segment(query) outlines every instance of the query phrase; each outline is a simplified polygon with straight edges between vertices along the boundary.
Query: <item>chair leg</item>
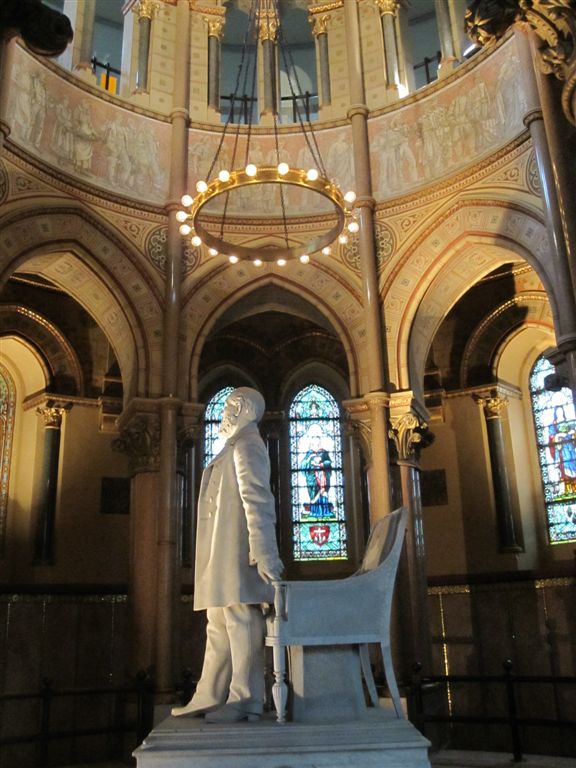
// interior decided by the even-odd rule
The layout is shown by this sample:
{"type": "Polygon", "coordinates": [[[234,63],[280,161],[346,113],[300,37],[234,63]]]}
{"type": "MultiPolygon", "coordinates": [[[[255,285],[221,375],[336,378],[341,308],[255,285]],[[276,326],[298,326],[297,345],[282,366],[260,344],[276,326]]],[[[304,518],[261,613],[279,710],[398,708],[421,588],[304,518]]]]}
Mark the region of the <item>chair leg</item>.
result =
{"type": "Polygon", "coordinates": [[[277,715],[277,723],[285,723],[286,719],[285,715],[288,689],[285,679],[285,646],[279,645],[273,645],[273,665],[274,683],[272,687],[272,693],[277,715]]]}
{"type": "Polygon", "coordinates": [[[390,646],[383,643],[381,643],[381,647],[386,681],[393,703],[396,714],[398,718],[404,718],[404,714],[401,706],[399,692],[392,662],[391,650],[390,646]]]}
{"type": "Polygon", "coordinates": [[[359,644],[359,652],[361,665],[363,676],[367,686],[371,702],[374,707],[379,706],[378,696],[373,675],[369,657],[369,648],[367,644],[359,644]]]}

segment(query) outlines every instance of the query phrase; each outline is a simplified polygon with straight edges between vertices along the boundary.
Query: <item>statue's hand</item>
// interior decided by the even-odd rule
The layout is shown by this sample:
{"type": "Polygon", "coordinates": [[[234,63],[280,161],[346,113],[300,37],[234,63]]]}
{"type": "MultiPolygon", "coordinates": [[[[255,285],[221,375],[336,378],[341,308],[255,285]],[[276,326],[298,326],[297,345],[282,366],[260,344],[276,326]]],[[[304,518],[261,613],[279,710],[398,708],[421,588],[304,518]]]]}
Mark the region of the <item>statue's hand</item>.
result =
{"type": "Polygon", "coordinates": [[[284,569],[283,563],[277,555],[270,555],[259,560],[256,565],[259,574],[262,579],[268,583],[281,580],[284,569]]]}

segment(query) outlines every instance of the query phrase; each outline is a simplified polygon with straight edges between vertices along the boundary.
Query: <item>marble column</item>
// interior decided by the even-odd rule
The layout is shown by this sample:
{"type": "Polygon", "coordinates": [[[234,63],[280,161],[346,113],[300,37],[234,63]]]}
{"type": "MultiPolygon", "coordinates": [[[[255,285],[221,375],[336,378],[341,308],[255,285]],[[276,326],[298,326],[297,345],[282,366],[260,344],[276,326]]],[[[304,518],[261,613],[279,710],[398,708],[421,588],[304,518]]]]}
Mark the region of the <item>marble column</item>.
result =
{"type": "Polygon", "coordinates": [[[315,15],[310,14],[310,21],[312,27],[312,31],[316,41],[319,67],[320,99],[320,107],[329,106],[331,103],[331,90],[328,39],[327,26],[328,28],[329,14],[315,15]]]}
{"type": "Polygon", "coordinates": [[[111,445],[114,450],[128,455],[131,478],[129,585],[130,646],[128,656],[130,673],[143,669],[156,671],[157,606],[159,597],[157,586],[159,565],[157,535],[160,493],[160,428],[159,409],[157,401],[138,398],[131,401],[119,419],[118,423],[120,435],[111,445]]]}
{"type": "Polygon", "coordinates": [[[277,113],[277,83],[276,60],[276,40],[278,28],[278,22],[275,11],[268,1],[262,3],[263,8],[258,13],[258,37],[262,47],[263,76],[264,92],[263,108],[261,112],[261,116],[273,115],[277,113]]]}
{"type": "Polygon", "coordinates": [[[441,49],[441,60],[438,69],[438,77],[442,78],[446,76],[455,69],[458,64],[458,60],[456,54],[452,27],[450,15],[449,0],[435,0],[435,5],[436,17],[441,49]]]}
{"type": "Polygon", "coordinates": [[[364,301],[367,345],[366,350],[366,362],[369,391],[366,398],[371,415],[371,446],[372,464],[369,469],[370,513],[372,523],[390,512],[390,496],[387,423],[386,412],[388,397],[385,391],[385,366],[380,297],[378,287],[377,258],[374,235],[374,213],[375,201],[372,188],[367,121],[368,117],[363,78],[358,10],[357,2],[344,2],[345,27],[348,44],[348,65],[351,105],[347,115],[351,125],[357,199],[355,204],[359,212],[360,229],[358,235],[364,301]]]}
{"type": "Polygon", "coordinates": [[[149,67],[150,44],[152,20],[161,7],[157,0],[139,0],[138,4],[132,10],[138,17],[139,38],[138,45],[138,54],[136,76],[136,93],[148,93],[149,67]]]}
{"type": "Polygon", "coordinates": [[[35,520],[33,565],[52,565],[54,560],[55,521],[58,483],[61,430],[63,416],[70,406],[49,401],[44,405],[40,406],[36,409],[38,414],[44,419],[44,441],[42,462],[38,482],[38,494],[35,504],[35,520]]]}
{"type": "Polygon", "coordinates": [[[396,37],[396,16],[399,6],[398,0],[375,0],[377,6],[380,13],[381,19],[383,37],[386,77],[387,88],[398,94],[398,86],[400,75],[400,69],[397,40],[396,37]]]}
{"type": "MultiPolygon", "coordinates": [[[[398,576],[399,610],[402,630],[403,646],[401,654],[403,677],[409,679],[414,662],[421,662],[425,670],[432,670],[432,650],[428,612],[427,579],[420,482],[419,450],[425,443],[425,437],[428,432],[427,423],[411,409],[407,410],[400,401],[397,406],[392,404],[391,428],[389,434],[395,448],[395,463],[398,476],[397,503],[410,509],[410,514],[406,532],[405,549],[400,563],[398,576]]],[[[404,400],[407,393],[402,393],[400,400],[404,400]]]]}
{"type": "Polygon", "coordinates": [[[206,19],[208,26],[208,106],[216,111],[220,112],[220,85],[221,63],[221,43],[225,19],[223,15],[216,17],[210,17],[206,19]]]}
{"type": "Polygon", "coordinates": [[[75,68],[81,70],[92,69],[92,65],[91,61],[93,54],[94,33],[96,6],[96,0],[84,0],[82,7],[83,7],[82,25],[80,30],[79,41],[79,45],[77,53],[75,68]]]}
{"type": "Polygon", "coordinates": [[[508,399],[496,391],[487,396],[481,395],[474,396],[476,400],[483,408],[486,423],[498,534],[500,553],[519,553],[523,551],[518,492],[512,452],[512,442],[508,417],[508,399]]]}

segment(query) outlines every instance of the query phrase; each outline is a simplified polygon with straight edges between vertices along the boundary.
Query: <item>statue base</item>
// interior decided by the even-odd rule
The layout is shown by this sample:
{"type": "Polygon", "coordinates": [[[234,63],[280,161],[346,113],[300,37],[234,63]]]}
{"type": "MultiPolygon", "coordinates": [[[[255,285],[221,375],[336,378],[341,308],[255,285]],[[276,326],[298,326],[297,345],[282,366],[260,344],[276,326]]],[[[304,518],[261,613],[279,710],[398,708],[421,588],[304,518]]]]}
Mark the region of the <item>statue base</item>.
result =
{"type": "Polygon", "coordinates": [[[360,768],[429,768],[428,749],[429,743],[408,720],[397,719],[387,708],[370,708],[362,718],[344,723],[311,723],[293,722],[277,724],[274,713],[266,714],[259,723],[207,724],[203,718],[169,717],[156,726],[135,753],[138,768],[343,768],[351,766],[360,768]]]}

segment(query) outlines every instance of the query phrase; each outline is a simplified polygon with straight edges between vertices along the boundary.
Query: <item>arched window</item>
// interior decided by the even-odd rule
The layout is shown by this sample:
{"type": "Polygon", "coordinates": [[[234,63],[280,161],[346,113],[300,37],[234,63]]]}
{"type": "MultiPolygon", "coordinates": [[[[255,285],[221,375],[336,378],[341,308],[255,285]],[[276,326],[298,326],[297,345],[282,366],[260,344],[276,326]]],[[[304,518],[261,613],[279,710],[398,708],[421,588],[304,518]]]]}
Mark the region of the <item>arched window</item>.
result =
{"type": "Polygon", "coordinates": [[[293,556],[295,561],[347,559],[347,543],[345,519],[340,418],[339,408],[335,400],[328,391],[317,385],[310,385],[298,392],[289,407],[289,430],[293,556]]]}
{"type": "Polygon", "coordinates": [[[576,423],[575,412],[571,390],[565,386],[557,391],[546,391],[544,384],[545,378],[556,371],[551,363],[542,356],[535,363],[530,376],[530,391],[538,444],[539,458],[544,490],[545,507],[547,515],[549,539],[551,544],[563,543],[576,541],[576,423]]]}
{"type": "Polygon", "coordinates": [[[224,406],[226,400],[233,390],[233,386],[228,386],[218,391],[209,401],[206,406],[204,414],[204,467],[221,451],[225,441],[218,434],[224,406]]]}
{"type": "Polygon", "coordinates": [[[0,363],[0,557],[4,549],[5,537],[10,461],[13,437],[16,398],[14,382],[6,369],[0,363]]]}

